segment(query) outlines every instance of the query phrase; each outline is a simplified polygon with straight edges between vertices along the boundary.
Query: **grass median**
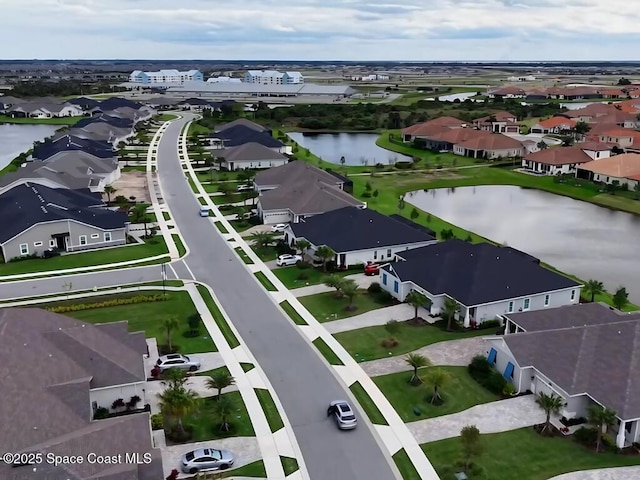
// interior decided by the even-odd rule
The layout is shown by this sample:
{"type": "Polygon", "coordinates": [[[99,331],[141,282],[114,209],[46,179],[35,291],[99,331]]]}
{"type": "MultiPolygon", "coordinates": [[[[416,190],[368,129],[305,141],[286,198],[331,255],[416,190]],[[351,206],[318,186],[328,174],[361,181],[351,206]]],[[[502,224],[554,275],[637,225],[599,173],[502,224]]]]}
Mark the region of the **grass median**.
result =
{"type": "Polygon", "coordinates": [[[204,300],[211,314],[226,340],[228,344],[232,349],[240,345],[240,343],[230,327],[220,309],[207,288],[203,285],[198,285],[197,288],[204,300]]]}
{"type": "Polygon", "coordinates": [[[254,389],[272,432],[273,433],[285,427],[284,424],[269,390],[265,389],[254,389]]]}
{"type": "Polygon", "coordinates": [[[356,382],[349,387],[352,393],[373,424],[384,425],[388,425],[384,417],[374,402],[359,382],[356,382]]]}

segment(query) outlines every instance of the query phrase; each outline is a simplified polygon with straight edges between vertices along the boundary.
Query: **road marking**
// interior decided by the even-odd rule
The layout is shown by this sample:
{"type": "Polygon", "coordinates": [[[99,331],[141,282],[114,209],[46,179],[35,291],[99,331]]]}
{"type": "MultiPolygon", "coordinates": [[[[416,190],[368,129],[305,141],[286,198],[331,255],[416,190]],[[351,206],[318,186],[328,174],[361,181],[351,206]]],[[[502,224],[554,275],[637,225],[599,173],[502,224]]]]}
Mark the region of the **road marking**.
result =
{"type": "Polygon", "coordinates": [[[172,263],[169,263],[169,267],[173,273],[173,275],[174,275],[176,279],[178,279],[180,278],[177,273],[173,267],[172,263]]]}
{"type": "Polygon", "coordinates": [[[189,267],[185,260],[182,260],[183,265],[184,264],[192,278],[195,282],[196,279],[193,273],[189,267]]]}

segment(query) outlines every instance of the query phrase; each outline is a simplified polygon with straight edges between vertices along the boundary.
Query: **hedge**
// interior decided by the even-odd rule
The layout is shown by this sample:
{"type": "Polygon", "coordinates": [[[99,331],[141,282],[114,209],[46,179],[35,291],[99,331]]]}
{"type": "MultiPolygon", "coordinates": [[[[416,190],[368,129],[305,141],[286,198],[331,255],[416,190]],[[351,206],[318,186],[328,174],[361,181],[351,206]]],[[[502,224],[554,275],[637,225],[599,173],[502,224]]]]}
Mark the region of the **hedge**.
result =
{"type": "Polygon", "coordinates": [[[161,294],[157,294],[153,295],[141,295],[125,298],[120,298],[92,303],[84,303],[58,306],[45,308],[46,310],[55,313],[62,313],[101,308],[111,307],[124,305],[162,301],[168,299],[168,296],[161,294]]]}

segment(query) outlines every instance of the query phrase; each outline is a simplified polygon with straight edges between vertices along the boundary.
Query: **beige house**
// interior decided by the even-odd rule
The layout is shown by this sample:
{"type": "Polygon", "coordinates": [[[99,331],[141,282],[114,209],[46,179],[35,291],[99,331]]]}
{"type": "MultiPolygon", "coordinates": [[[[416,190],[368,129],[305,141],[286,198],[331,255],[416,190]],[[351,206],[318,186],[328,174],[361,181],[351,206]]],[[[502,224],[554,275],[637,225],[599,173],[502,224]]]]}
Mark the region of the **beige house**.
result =
{"type": "Polygon", "coordinates": [[[596,182],[608,184],[613,184],[617,181],[619,185],[627,185],[628,189],[632,190],[636,188],[640,182],[640,154],[628,153],[603,159],[592,161],[578,166],[577,177],[587,179],[596,182]]]}

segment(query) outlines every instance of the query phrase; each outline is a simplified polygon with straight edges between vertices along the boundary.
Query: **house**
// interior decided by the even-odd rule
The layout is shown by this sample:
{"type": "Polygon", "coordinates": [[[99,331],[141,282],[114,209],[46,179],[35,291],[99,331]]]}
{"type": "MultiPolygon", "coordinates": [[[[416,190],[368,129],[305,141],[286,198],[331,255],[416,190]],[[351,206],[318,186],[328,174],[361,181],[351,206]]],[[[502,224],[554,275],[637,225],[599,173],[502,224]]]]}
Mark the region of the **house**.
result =
{"type": "Polygon", "coordinates": [[[338,269],[370,262],[383,262],[390,261],[400,252],[437,243],[436,238],[418,229],[373,210],[354,207],[346,207],[311,217],[300,222],[289,224],[285,232],[285,241],[292,246],[297,240],[304,238],[312,245],[307,252],[313,258],[319,246],[327,246],[337,253],[334,260],[338,269]]]}
{"type": "Polygon", "coordinates": [[[530,128],[530,133],[545,134],[557,134],[570,131],[572,131],[576,126],[578,122],[572,119],[560,116],[555,116],[539,122],[530,128]]]}
{"type": "Polygon", "coordinates": [[[239,125],[247,127],[260,132],[268,134],[270,136],[272,135],[272,131],[268,128],[244,118],[240,118],[230,122],[216,126],[214,132],[218,133],[231,128],[239,125]]]}
{"type": "Polygon", "coordinates": [[[453,154],[474,158],[479,158],[494,159],[520,157],[524,154],[524,148],[521,142],[515,139],[499,133],[494,133],[478,130],[481,135],[477,135],[457,143],[453,147],[453,154]]]}
{"type": "Polygon", "coordinates": [[[381,272],[381,287],[401,302],[413,289],[421,293],[431,300],[430,315],[441,315],[447,297],[454,300],[461,306],[456,316],[468,328],[471,324],[495,319],[500,315],[521,311],[535,310],[578,303],[582,285],[564,276],[542,267],[539,260],[515,249],[497,246],[488,243],[472,244],[456,239],[423,248],[397,253],[397,260],[384,267],[381,272]]]}
{"type": "Polygon", "coordinates": [[[221,148],[236,147],[248,143],[256,143],[264,146],[276,152],[283,154],[292,154],[292,147],[285,144],[268,133],[259,131],[247,126],[239,124],[225,129],[219,132],[211,134],[209,138],[211,143],[214,147],[221,148]]]}
{"type": "Polygon", "coordinates": [[[611,429],[619,449],[640,441],[640,378],[637,374],[640,364],[640,356],[635,354],[640,340],[640,314],[622,314],[596,302],[549,309],[505,315],[506,331],[504,336],[484,339],[488,344],[488,361],[509,380],[514,384],[517,393],[529,391],[538,394],[556,395],[563,399],[563,407],[558,414],[568,419],[586,418],[590,407],[595,405],[615,410],[618,421],[611,429]]]}
{"type": "Polygon", "coordinates": [[[201,82],[204,81],[203,74],[199,70],[179,71],[176,69],[164,69],[157,71],[144,71],[136,70],[131,73],[129,78],[129,82],[142,85],[157,84],[181,84],[185,82],[197,81],[201,82]]]}
{"type": "Polygon", "coordinates": [[[468,140],[482,136],[491,135],[490,133],[472,128],[446,128],[438,127],[438,130],[432,130],[433,133],[429,133],[423,132],[419,138],[416,138],[416,142],[426,149],[438,152],[453,151],[455,145],[459,144],[468,140]]]}
{"type": "Polygon", "coordinates": [[[100,101],[85,97],[78,97],[73,99],[67,100],[67,103],[75,105],[80,107],[83,111],[87,112],[91,111],[100,105],[100,101]]]}
{"type": "Polygon", "coordinates": [[[304,77],[300,72],[296,71],[286,71],[288,72],[284,72],[284,79],[283,77],[284,84],[303,84],[304,82],[304,77]]]}
{"type": "Polygon", "coordinates": [[[602,131],[598,133],[598,140],[603,143],[613,144],[627,151],[636,152],[640,152],[640,132],[633,130],[616,127],[613,128],[602,131]]]}
{"type": "Polygon", "coordinates": [[[518,121],[516,116],[506,111],[499,111],[491,115],[479,118],[473,120],[473,126],[478,129],[496,133],[519,133],[520,128],[517,122],[518,121]]]}
{"type": "Polygon", "coordinates": [[[287,157],[263,145],[253,142],[249,142],[241,145],[223,149],[215,152],[215,155],[223,159],[221,166],[229,170],[254,169],[262,169],[280,166],[286,164],[289,160],[287,157]]]}
{"type": "Polygon", "coordinates": [[[627,98],[627,94],[621,89],[603,89],[599,91],[599,92],[602,97],[602,98],[615,99],[627,98]]]}
{"type": "Polygon", "coordinates": [[[345,179],[340,176],[321,169],[303,161],[295,160],[280,166],[257,172],[254,178],[254,189],[259,192],[275,189],[286,184],[296,184],[308,179],[313,179],[338,189],[344,189],[345,179]]]}
{"type": "Polygon", "coordinates": [[[1,451],[38,453],[44,456],[79,456],[84,462],[64,462],[58,465],[45,461],[27,465],[13,465],[9,462],[0,462],[0,478],[7,480],[45,479],[50,480],[109,480],[113,479],[152,480],[164,478],[160,450],[154,446],[150,425],[150,417],[145,396],[145,371],[142,357],[148,353],[143,332],[128,333],[127,321],[96,325],[36,308],[2,308],[0,312],[0,352],[3,369],[3,387],[0,391],[0,419],[3,431],[0,440],[1,451]],[[140,399],[129,414],[102,419],[93,419],[97,409],[103,407],[113,414],[112,403],[119,399],[129,403],[134,396],[140,399]],[[132,460],[114,463],[90,461],[92,455],[112,458],[119,455],[132,460]]]}
{"type": "Polygon", "coordinates": [[[115,157],[114,146],[107,142],[87,139],[72,135],[68,133],[53,139],[48,139],[43,142],[34,144],[31,158],[45,161],[60,152],[69,151],[83,151],[99,158],[110,158],[115,157]]]}
{"type": "Polygon", "coordinates": [[[7,116],[18,117],[43,118],[58,118],[76,116],[81,116],[85,113],[80,106],[67,103],[45,103],[41,101],[35,100],[36,101],[18,103],[11,106],[7,111],[7,116]]]}
{"type": "Polygon", "coordinates": [[[93,116],[84,118],[80,120],[74,124],[74,128],[82,128],[93,123],[101,122],[117,128],[129,129],[133,128],[134,124],[132,119],[109,115],[101,112],[93,116]]]}
{"type": "Polygon", "coordinates": [[[527,94],[524,89],[518,87],[512,86],[507,86],[494,90],[488,91],[488,97],[493,99],[494,98],[505,98],[510,99],[521,98],[525,98],[527,94]]]}
{"type": "Polygon", "coordinates": [[[114,146],[116,146],[123,142],[127,143],[135,134],[132,128],[118,128],[104,122],[95,122],[84,126],[81,128],[71,128],[67,133],[59,134],[63,137],[69,135],[84,139],[110,143],[114,146]]]}
{"type": "Polygon", "coordinates": [[[626,153],[599,160],[592,161],[578,166],[576,177],[607,184],[616,184],[622,186],[626,185],[629,190],[637,189],[640,182],[640,154],[632,153],[626,153]]]}
{"type": "Polygon", "coordinates": [[[402,130],[402,138],[404,143],[413,142],[417,139],[420,139],[445,132],[450,129],[463,128],[467,126],[467,122],[450,116],[446,116],[413,125],[402,130]]]}
{"type": "Polygon", "coordinates": [[[624,128],[634,129],[640,127],[640,120],[638,120],[638,114],[629,113],[614,108],[611,112],[605,115],[599,116],[592,120],[592,123],[603,124],[607,124],[613,127],[618,126],[624,128]]]}
{"type": "Polygon", "coordinates": [[[596,88],[586,86],[584,87],[554,87],[547,90],[548,97],[552,99],[574,100],[597,99],[603,96],[598,92],[596,88]]]}
{"type": "Polygon", "coordinates": [[[526,97],[524,98],[528,101],[544,100],[548,98],[548,95],[546,91],[538,89],[531,89],[526,92],[526,97]]]}
{"type": "Polygon", "coordinates": [[[5,263],[14,258],[30,255],[41,255],[49,249],[57,249],[68,252],[123,245],[127,242],[128,218],[126,214],[105,209],[100,195],[84,190],[53,189],[46,186],[26,183],[14,187],[0,195],[0,222],[3,226],[0,232],[0,246],[5,263]]]}
{"type": "Polygon", "coordinates": [[[618,110],[615,105],[606,103],[594,103],[578,109],[577,109],[559,113],[556,115],[569,118],[577,122],[579,121],[587,123],[597,123],[599,117],[603,117],[614,113],[618,110]]]}
{"type": "Polygon", "coordinates": [[[566,174],[575,173],[578,165],[584,164],[597,159],[608,158],[611,153],[611,146],[604,144],[590,142],[568,147],[560,147],[548,148],[525,156],[522,161],[522,167],[526,170],[539,174],[550,175],[566,174]]]}
{"type": "Polygon", "coordinates": [[[101,111],[110,111],[115,110],[122,107],[128,107],[137,110],[145,106],[143,104],[128,99],[114,96],[115,97],[110,97],[100,102],[99,107],[101,111]]]}

